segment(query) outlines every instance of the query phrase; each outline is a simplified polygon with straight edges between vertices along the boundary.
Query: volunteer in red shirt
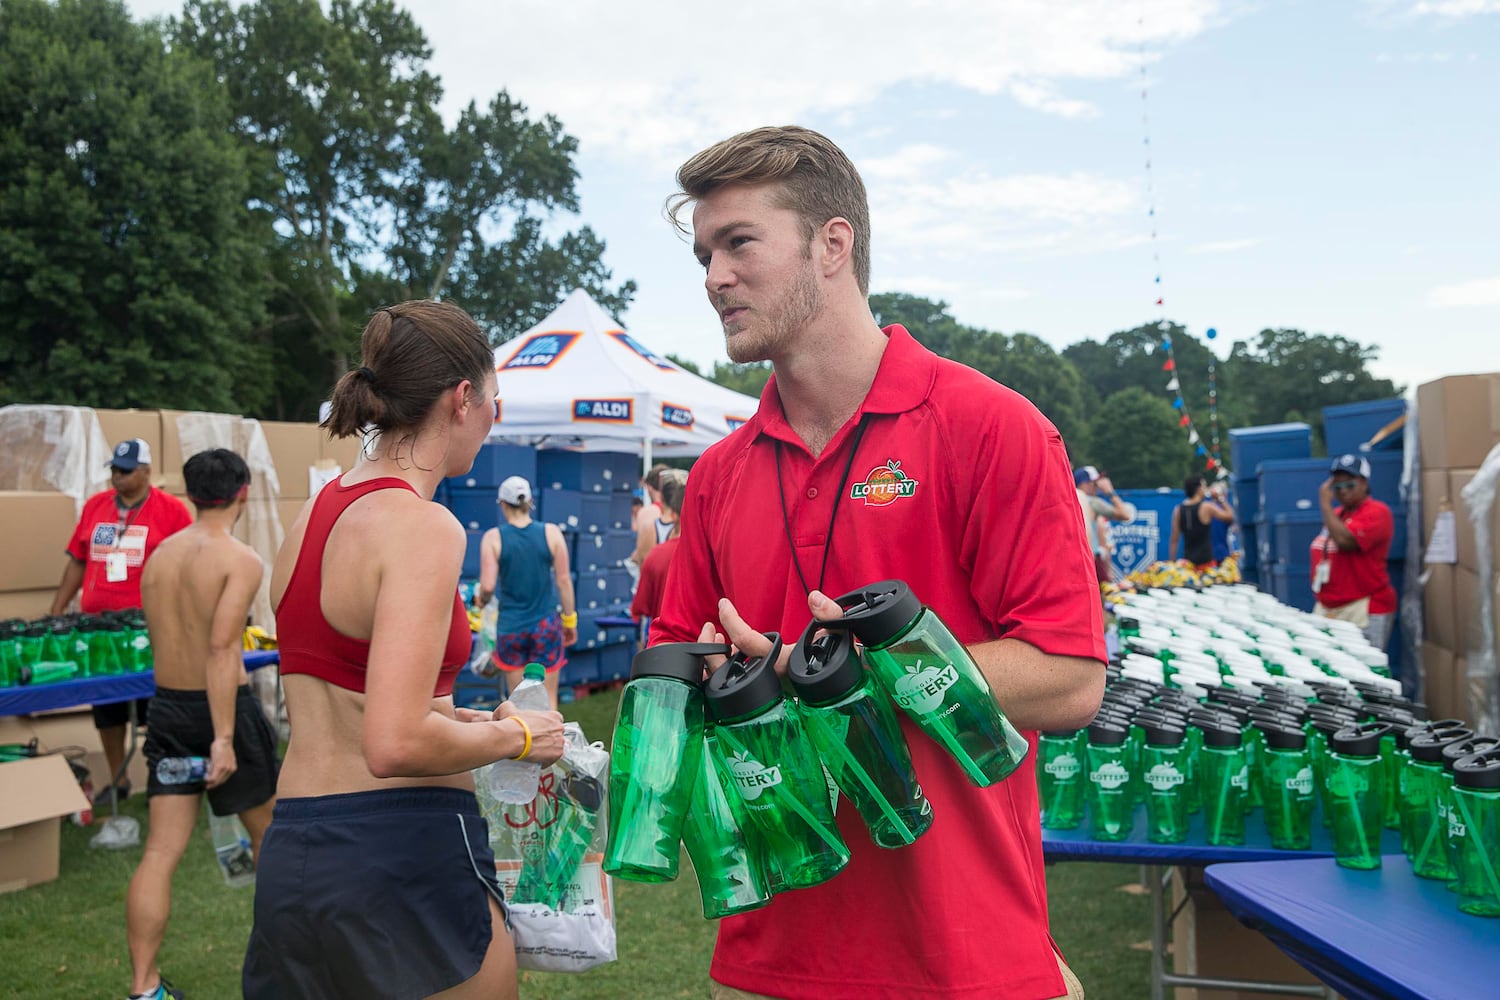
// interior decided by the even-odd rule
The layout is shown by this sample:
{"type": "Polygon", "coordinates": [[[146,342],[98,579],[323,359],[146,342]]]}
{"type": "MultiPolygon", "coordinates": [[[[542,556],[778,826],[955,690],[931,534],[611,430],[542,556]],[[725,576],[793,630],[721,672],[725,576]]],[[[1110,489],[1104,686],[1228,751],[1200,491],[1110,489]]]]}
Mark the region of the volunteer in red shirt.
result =
{"type": "MultiPolygon", "coordinates": [[[[1104,686],[1102,618],[1093,566],[1063,444],[1056,431],[1027,400],[969,368],[938,358],[898,325],[881,330],[869,310],[869,214],[863,184],[848,158],[824,136],[785,126],[743,133],[697,154],[680,168],[674,212],[692,204],[694,246],[733,361],[771,360],[775,370],[753,419],[702,455],[688,480],[679,544],[652,642],[714,639],[719,632],[752,656],[767,652],[766,630],[795,638],[813,617],[837,617],[834,595],[883,579],[903,578],[970,649],[1009,718],[1023,730],[1080,727],[1094,717],[1104,686]]],[[[974,788],[944,750],[903,719],[917,773],[933,806],[934,825],[916,844],[895,851],[874,847],[856,811],[843,802],[837,822],[853,856],[845,871],[824,885],[779,895],[763,910],[722,920],[711,972],[713,996],[881,1000],[1081,997],[1084,993],[1050,940],[1034,768],[1026,766],[992,788],[974,788]]]]}
{"type": "Polygon", "coordinates": [[[641,569],[639,582],[630,607],[630,615],[642,624],[643,632],[649,628],[649,621],[659,614],[669,568],[680,538],[680,515],[687,476],[683,470],[668,468],[661,474],[657,491],[662,521],[671,526],[666,538],[650,550],[641,569]]]}
{"type": "MultiPolygon", "coordinates": [[[[67,547],[68,560],[51,607],[51,615],[63,614],[76,593],[81,611],[86,614],[141,607],[141,577],[145,562],[165,538],[193,524],[192,515],[181,501],[150,484],[152,454],[146,440],[136,438],[116,444],[109,462],[112,488],[89,498],[67,547]]],[[[125,738],[131,702],[93,706],[92,712],[111,776],[94,798],[105,803],[112,795],[122,799],[130,794],[130,785],[120,773],[125,759],[125,738]]],[[[145,725],[150,698],[135,701],[136,722],[145,725]]]]}
{"type": "Polygon", "coordinates": [[[1318,494],[1325,528],[1311,545],[1312,586],[1317,598],[1313,613],[1352,622],[1362,628],[1367,639],[1378,649],[1386,648],[1397,603],[1386,565],[1395,524],[1390,507],[1369,495],[1369,460],[1353,454],[1345,454],[1332,461],[1330,479],[1323,483],[1318,494]]]}

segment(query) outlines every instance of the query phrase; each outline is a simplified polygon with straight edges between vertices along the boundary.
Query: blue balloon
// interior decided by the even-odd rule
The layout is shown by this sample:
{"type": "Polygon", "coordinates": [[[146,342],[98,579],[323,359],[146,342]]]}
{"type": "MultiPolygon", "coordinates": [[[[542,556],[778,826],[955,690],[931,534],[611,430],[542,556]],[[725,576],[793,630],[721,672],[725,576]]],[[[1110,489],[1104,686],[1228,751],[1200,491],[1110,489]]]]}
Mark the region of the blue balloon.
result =
{"type": "Polygon", "coordinates": [[[1207,338],[1211,340],[1216,339],[1218,333],[1217,329],[1212,327],[1207,329],[1206,334],[1207,338]]]}

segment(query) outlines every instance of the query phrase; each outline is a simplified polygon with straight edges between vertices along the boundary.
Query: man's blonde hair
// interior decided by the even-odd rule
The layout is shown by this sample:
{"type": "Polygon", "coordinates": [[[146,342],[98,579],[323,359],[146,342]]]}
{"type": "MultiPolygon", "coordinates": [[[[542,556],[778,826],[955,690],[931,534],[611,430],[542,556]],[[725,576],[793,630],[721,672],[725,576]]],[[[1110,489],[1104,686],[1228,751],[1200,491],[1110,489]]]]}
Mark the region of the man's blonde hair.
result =
{"type": "Polygon", "coordinates": [[[808,241],[830,218],[841,217],[848,221],[854,233],[852,257],[854,272],[861,293],[868,296],[870,273],[870,230],[867,192],[851,160],[833,142],[817,132],[798,126],[763,127],[739,134],[708,147],[685,162],[676,173],[680,191],[666,200],[667,215],[682,233],[688,231],[680,216],[681,210],[719,188],[732,185],[777,185],[776,204],[795,212],[801,220],[804,236],[808,241]]]}

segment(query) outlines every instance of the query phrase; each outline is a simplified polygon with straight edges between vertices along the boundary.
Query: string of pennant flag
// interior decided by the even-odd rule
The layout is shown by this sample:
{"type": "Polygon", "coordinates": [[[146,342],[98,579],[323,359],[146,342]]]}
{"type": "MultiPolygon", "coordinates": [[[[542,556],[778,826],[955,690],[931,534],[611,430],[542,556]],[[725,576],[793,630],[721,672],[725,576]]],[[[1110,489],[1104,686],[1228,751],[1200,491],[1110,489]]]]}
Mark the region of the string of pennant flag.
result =
{"type": "MultiPolygon", "coordinates": [[[[1177,411],[1179,424],[1186,431],[1189,445],[1194,448],[1196,457],[1203,461],[1205,471],[1222,478],[1228,475],[1221,458],[1219,426],[1216,363],[1211,351],[1207,368],[1209,429],[1206,439],[1193,420],[1182,391],[1180,376],[1170,334],[1171,327],[1165,315],[1165,299],[1158,233],[1150,129],[1149,84],[1146,56],[1144,18],[1144,13],[1137,18],[1140,29],[1141,120],[1145,161],[1146,195],[1153,266],[1154,302],[1157,312],[1156,326],[1162,337],[1157,353],[1164,358],[1161,368],[1168,378],[1164,388],[1170,395],[1173,408],[1177,411]]],[[[1209,328],[1205,334],[1210,341],[1217,338],[1217,329],[1209,328]]]]}

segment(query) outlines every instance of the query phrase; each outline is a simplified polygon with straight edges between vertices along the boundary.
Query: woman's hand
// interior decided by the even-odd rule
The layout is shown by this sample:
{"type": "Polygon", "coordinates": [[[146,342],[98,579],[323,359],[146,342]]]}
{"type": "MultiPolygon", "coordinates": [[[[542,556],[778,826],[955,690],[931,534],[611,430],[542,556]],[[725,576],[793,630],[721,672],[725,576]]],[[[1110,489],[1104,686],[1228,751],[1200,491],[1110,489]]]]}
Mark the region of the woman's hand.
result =
{"type": "MultiPolygon", "coordinates": [[[[545,766],[555,763],[562,755],[564,749],[563,718],[559,712],[518,710],[509,700],[503,702],[494,710],[493,717],[498,723],[518,718],[531,733],[531,748],[522,759],[545,766]]],[[[519,725],[507,728],[515,729],[524,746],[524,729],[519,725]]]]}

